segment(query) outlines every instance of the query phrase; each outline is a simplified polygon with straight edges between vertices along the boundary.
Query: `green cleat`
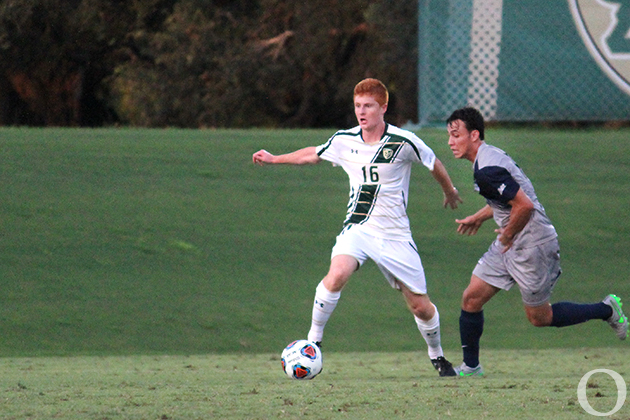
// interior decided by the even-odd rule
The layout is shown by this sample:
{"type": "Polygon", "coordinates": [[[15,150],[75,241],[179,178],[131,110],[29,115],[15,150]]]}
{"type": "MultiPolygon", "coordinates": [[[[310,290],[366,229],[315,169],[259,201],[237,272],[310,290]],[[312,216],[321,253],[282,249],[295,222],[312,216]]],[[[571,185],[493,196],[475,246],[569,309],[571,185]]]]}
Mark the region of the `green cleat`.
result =
{"type": "Polygon", "coordinates": [[[613,294],[609,294],[602,302],[612,308],[612,316],[606,320],[611,327],[615,330],[617,337],[621,340],[625,340],[627,336],[628,330],[628,318],[624,314],[622,310],[622,303],[620,298],[613,294]]]}
{"type": "Polygon", "coordinates": [[[481,364],[474,368],[469,367],[464,363],[462,363],[462,365],[458,367],[454,368],[454,370],[456,374],[456,376],[461,377],[467,377],[478,376],[480,377],[484,375],[484,372],[482,367],[481,364]]]}

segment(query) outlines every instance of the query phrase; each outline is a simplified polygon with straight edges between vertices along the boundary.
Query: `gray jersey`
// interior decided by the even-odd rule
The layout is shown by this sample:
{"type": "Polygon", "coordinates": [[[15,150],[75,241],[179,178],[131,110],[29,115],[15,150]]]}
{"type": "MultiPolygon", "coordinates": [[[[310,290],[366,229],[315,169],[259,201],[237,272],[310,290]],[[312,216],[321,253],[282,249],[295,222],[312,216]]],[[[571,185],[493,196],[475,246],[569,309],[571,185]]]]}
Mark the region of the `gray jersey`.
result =
{"type": "Polygon", "coordinates": [[[474,164],[474,172],[475,188],[486,200],[493,210],[494,219],[500,227],[504,227],[508,224],[511,210],[509,203],[520,189],[527,195],[534,205],[534,212],[524,229],[515,236],[513,248],[528,248],[545,242],[557,236],[555,229],[551,223],[537,197],[531,182],[524,173],[510,157],[501,149],[484,143],[479,149],[474,164]]]}

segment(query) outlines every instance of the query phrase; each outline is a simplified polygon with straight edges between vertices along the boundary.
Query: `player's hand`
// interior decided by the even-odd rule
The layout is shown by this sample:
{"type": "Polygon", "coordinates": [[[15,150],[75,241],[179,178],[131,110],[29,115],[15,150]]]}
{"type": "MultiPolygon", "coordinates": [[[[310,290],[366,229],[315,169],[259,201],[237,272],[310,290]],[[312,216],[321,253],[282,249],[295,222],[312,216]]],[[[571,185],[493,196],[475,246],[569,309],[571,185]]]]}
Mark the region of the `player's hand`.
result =
{"type": "Polygon", "coordinates": [[[456,219],[456,221],[459,225],[457,229],[457,232],[462,235],[466,235],[470,236],[476,234],[482,224],[485,220],[477,218],[473,215],[467,217],[463,219],[456,219]]]}
{"type": "Polygon", "coordinates": [[[459,203],[463,203],[463,200],[460,198],[458,190],[454,186],[453,189],[448,191],[449,192],[444,192],[444,196],[443,207],[447,208],[449,205],[451,209],[457,209],[459,204],[459,203]]]}
{"type": "Polygon", "coordinates": [[[513,244],[514,238],[509,236],[505,235],[503,227],[499,229],[496,229],[495,232],[499,234],[498,237],[499,242],[504,246],[502,253],[506,252],[511,248],[513,244]]]}
{"type": "Polygon", "coordinates": [[[253,154],[253,163],[262,166],[265,164],[269,164],[273,163],[273,157],[275,156],[270,153],[263,149],[253,154]]]}

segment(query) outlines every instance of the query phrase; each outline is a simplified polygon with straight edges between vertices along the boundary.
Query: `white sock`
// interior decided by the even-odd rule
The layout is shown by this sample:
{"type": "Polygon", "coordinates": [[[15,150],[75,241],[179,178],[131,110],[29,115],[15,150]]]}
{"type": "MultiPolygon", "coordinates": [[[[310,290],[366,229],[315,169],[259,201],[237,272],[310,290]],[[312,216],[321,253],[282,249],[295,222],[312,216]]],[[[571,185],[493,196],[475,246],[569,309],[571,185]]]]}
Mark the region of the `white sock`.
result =
{"type": "Polygon", "coordinates": [[[331,292],[324,287],[323,281],[319,283],[316,289],[312,315],[312,321],[308,337],[308,341],[318,342],[322,341],[325,326],[336,306],[340,296],[340,292],[331,292]]]}
{"type": "Polygon", "coordinates": [[[428,354],[432,360],[444,355],[441,345],[439,314],[437,308],[434,304],[435,309],[435,313],[432,319],[428,321],[424,321],[414,315],[417,326],[428,346],[428,354]]]}

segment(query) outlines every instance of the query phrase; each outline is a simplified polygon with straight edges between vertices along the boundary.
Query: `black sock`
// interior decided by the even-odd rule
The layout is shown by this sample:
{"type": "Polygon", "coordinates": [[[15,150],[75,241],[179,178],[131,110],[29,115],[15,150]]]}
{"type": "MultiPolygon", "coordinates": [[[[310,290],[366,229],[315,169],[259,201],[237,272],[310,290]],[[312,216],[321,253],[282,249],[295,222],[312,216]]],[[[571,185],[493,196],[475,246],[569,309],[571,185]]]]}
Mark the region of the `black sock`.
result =
{"type": "Polygon", "coordinates": [[[563,327],[585,322],[594,319],[606,320],[612,316],[612,307],[601,302],[593,304],[581,304],[569,302],[559,302],[552,305],[553,317],[551,326],[558,327],[563,327]]]}
{"type": "Polygon", "coordinates": [[[473,368],[479,366],[479,344],[480,338],[483,332],[484,318],[483,311],[475,313],[473,313],[462,310],[459,321],[460,325],[460,335],[463,352],[463,360],[466,365],[473,368]]]}

